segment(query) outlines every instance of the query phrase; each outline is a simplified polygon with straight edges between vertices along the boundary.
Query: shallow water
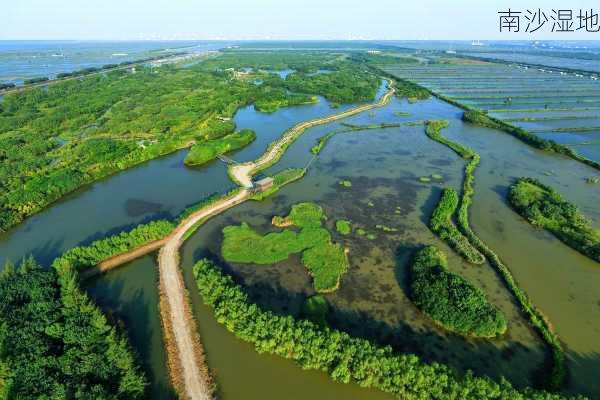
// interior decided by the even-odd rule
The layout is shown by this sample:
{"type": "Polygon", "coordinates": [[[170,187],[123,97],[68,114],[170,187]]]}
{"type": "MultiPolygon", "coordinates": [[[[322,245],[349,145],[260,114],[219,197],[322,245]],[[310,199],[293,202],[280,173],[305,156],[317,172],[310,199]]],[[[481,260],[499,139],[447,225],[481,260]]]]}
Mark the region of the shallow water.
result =
{"type": "MultiPolygon", "coordinates": [[[[394,346],[397,350],[417,353],[426,360],[446,362],[461,370],[469,368],[497,377],[504,374],[520,387],[529,384],[543,360],[543,349],[522,318],[490,267],[475,267],[465,264],[431,234],[426,223],[439,195],[441,184],[423,184],[418,181],[419,176],[438,173],[444,176],[444,185],[460,187],[463,162],[444,146],[427,139],[422,126],[406,127],[339,134],[333,137],[313,163],[306,177],[263,202],[243,204],[210,221],[185,243],[182,259],[189,288],[193,285],[190,270],[194,262],[205,256],[219,259],[222,227],[246,221],[262,232],[271,231],[270,220],[273,215],[286,215],[292,204],[302,201],[314,201],[323,206],[329,218],[326,225],[333,232],[334,238],[349,248],[351,265],[349,272],[344,276],[339,291],[325,295],[335,310],[330,319],[334,326],[356,335],[394,346]],[[428,243],[440,245],[448,253],[452,269],[474,280],[507,315],[512,330],[506,337],[495,341],[470,341],[445,333],[420,314],[407,297],[407,270],[410,257],[416,248],[428,243]],[[378,236],[373,241],[355,234],[342,238],[334,232],[334,221],[343,218],[352,221],[354,228],[360,227],[378,236]],[[396,233],[384,233],[376,228],[377,223],[398,229],[396,233]],[[352,188],[345,188],[339,184],[340,179],[351,180],[352,188]]],[[[249,291],[253,299],[264,307],[280,312],[297,315],[305,298],[314,294],[309,276],[296,257],[271,266],[234,264],[226,267],[249,291]]],[[[280,162],[272,170],[303,166],[312,156],[309,151],[317,138],[338,126],[333,124],[310,129],[293,144],[280,162]]],[[[214,354],[211,362],[221,366],[217,379],[224,391],[223,398],[236,398],[226,388],[239,385],[235,379],[238,363],[225,364],[231,354],[214,354]]],[[[393,111],[406,110],[407,104],[394,100],[390,106],[376,111],[374,115],[362,114],[346,121],[357,124],[407,119],[393,116],[393,111]]],[[[439,104],[432,102],[427,110],[408,119],[434,114],[439,104]]],[[[196,318],[205,318],[203,309],[196,308],[196,318]]]]}
{"type": "MultiPolygon", "coordinates": [[[[222,227],[245,221],[261,231],[271,231],[271,216],[287,214],[291,205],[300,201],[315,201],[324,207],[334,239],[350,249],[351,266],[338,291],[326,296],[334,310],[329,320],[335,327],[419,355],[428,361],[443,361],[462,371],[469,368],[496,378],[503,375],[520,387],[533,384],[545,357],[545,348],[527,324],[496,274],[489,265],[473,266],[465,263],[431,233],[426,225],[443,185],[460,188],[464,162],[446,147],[425,137],[423,125],[345,133],[335,135],[310,165],[307,176],[262,202],[247,202],[211,220],[187,241],[182,250],[182,266],[209,364],[215,372],[222,399],[390,398],[382,393],[334,383],[324,373],[301,370],[285,359],[256,353],[249,345],[237,340],[215,321],[210,310],[202,305],[190,272],[194,262],[207,255],[218,259],[222,227]],[[467,340],[440,330],[409,301],[407,271],[413,250],[425,244],[437,244],[448,254],[451,269],[472,280],[508,316],[509,333],[498,340],[467,340]],[[350,219],[354,225],[378,236],[374,241],[354,234],[341,238],[333,229],[335,219],[350,219]],[[420,183],[418,177],[442,174],[443,183],[420,183]],[[387,234],[374,227],[380,223],[399,231],[387,234]],[[352,181],[351,189],[338,185],[341,179],[352,181]]],[[[394,99],[387,107],[352,117],[344,122],[364,124],[446,118],[452,122],[444,134],[479,151],[483,160],[476,173],[476,193],[471,212],[473,228],[505,261],[521,285],[554,324],[569,352],[573,389],[596,396],[600,392],[595,376],[600,367],[600,266],[525,222],[505,204],[506,187],[519,175],[534,176],[555,187],[598,225],[600,221],[600,186],[587,185],[584,180],[595,171],[572,160],[536,151],[506,134],[461,123],[461,111],[435,99],[412,104],[394,99]],[[395,111],[411,112],[409,117],[394,116],[395,111]]],[[[0,239],[0,254],[16,259],[30,252],[46,263],[66,248],[149,218],[174,215],[186,206],[215,191],[224,191],[233,186],[219,161],[198,169],[183,168],[184,151],[113,176],[89,187],[42,212],[0,239]]],[[[169,392],[157,312],[156,267],[154,256],[147,256],[87,283],[91,294],[102,307],[125,321],[133,344],[153,381],[152,398],[166,398],[169,392]]],[[[271,266],[237,265],[224,266],[263,307],[297,316],[303,300],[314,292],[307,272],[296,257],[271,266]]],[[[285,109],[266,115],[247,108],[235,115],[238,128],[255,127],[259,139],[232,157],[244,161],[261,154],[271,140],[302,119],[338,112],[323,104],[285,109]]],[[[319,137],[342,126],[336,123],[309,129],[290,147],[280,162],[266,173],[306,165],[313,157],[309,150],[319,137]]]]}

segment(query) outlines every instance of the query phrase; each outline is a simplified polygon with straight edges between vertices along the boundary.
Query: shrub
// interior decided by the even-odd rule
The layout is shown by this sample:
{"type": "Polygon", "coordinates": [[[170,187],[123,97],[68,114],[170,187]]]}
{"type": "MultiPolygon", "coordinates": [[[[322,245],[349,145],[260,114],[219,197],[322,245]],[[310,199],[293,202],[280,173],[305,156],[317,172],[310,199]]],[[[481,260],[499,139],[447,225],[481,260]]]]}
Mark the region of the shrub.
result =
{"type": "Polygon", "coordinates": [[[519,214],[533,224],[548,230],[567,245],[600,263],[600,231],[593,228],[590,222],[579,211],[576,205],[562,199],[559,193],[550,187],[545,185],[533,178],[521,178],[511,186],[508,195],[509,203],[519,214]]]}
{"type": "Polygon", "coordinates": [[[447,329],[467,336],[482,337],[493,337],[505,333],[507,326],[506,319],[502,312],[488,302],[483,292],[462,277],[447,270],[447,262],[443,253],[433,246],[429,246],[419,251],[414,258],[412,268],[411,297],[417,306],[435,321],[447,329]]]}

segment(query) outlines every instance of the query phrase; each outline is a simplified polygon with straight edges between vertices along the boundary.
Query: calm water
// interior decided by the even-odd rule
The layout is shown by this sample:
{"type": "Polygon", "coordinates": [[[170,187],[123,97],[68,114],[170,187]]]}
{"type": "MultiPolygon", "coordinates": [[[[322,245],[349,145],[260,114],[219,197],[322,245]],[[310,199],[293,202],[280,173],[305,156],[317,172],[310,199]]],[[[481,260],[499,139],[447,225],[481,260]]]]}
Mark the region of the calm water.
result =
{"type": "MultiPolygon", "coordinates": [[[[326,209],[329,229],[341,217],[377,236],[376,241],[357,236],[333,237],[349,248],[351,265],[338,292],[326,295],[333,309],[330,322],[339,329],[421,355],[425,360],[446,362],[461,370],[470,368],[495,377],[504,375],[520,387],[534,383],[546,351],[523,317],[491,267],[467,265],[429,232],[426,224],[443,185],[460,188],[464,162],[446,147],[427,139],[422,126],[405,127],[340,134],[333,138],[311,165],[307,176],[262,203],[247,202],[207,222],[183,247],[182,266],[203,341],[223,399],[332,399],[383,399],[389,396],[352,385],[335,384],[323,373],[301,370],[285,359],[259,354],[219,326],[198,296],[190,271],[195,261],[208,255],[218,259],[222,227],[246,221],[264,233],[271,230],[270,217],[287,213],[294,202],[315,201],[326,209]],[[450,268],[475,282],[508,315],[509,333],[495,341],[466,340],[438,329],[418,312],[406,296],[408,260],[416,248],[425,244],[437,244],[449,254],[450,268]],[[422,184],[417,178],[435,173],[443,175],[443,184],[422,184]],[[387,234],[374,228],[379,223],[398,230],[387,234]],[[339,185],[340,178],[352,181],[351,189],[339,185]]],[[[435,99],[414,104],[393,100],[387,107],[346,120],[358,124],[446,118],[452,122],[445,134],[476,149],[483,157],[476,175],[476,194],[471,215],[475,230],[504,259],[532,300],[548,315],[568,349],[572,378],[571,389],[598,396],[600,392],[596,378],[600,365],[600,266],[575,252],[544,232],[533,228],[506,206],[505,189],[518,175],[534,176],[554,186],[598,224],[600,220],[600,186],[589,186],[583,181],[596,171],[567,159],[538,152],[503,133],[462,124],[459,110],[435,99]],[[395,117],[394,111],[409,111],[410,117],[395,117]]],[[[209,193],[231,189],[223,164],[213,163],[197,170],[183,167],[184,151],[119,174],[82,190],[34,217],[0,239],[1,256],[16,259],[31,252],[46,263],[63,249],[150,218],[173,215],[209,193]]],[[[152,382],[153,399],[168,399],[169,391],[157,311],[156,268],[154,256],[147,256],[87,283],[90,292],[101,306],[125,322],[133,344],[152,382]]],[[[247,289],[257,303],[272,310],[297,315],[304,299],[313,293],[310,279],[298,258],[270,266],[240,265],[223,266],[247,289]]],[[[238,128],[252,127],[257,130],[258,140],[232,157],[239,160],[255,159],[272,139],[299,121],[336,112],[324,103],[280,110],[272,114],[258,114],[251,108],[241,109],[235,117],[238,128]]],[[[340,127],[339,123],[312,128],[298,139],[271,172],[290,166],[304,166],[312,157],[309,151],[319,136],[340,127]]]]}
{"type": "Polygon", "coordinates": [[[69,72],[90,67],[99,67],[103,65],[130,61],[175,51],[200,52],[222,48],[228,44],[222,42],[188,41],[47,41],[0,41],[0,82],[22,83],[24,79],[43,76],[52,77],[61,72],[69,72]]]}

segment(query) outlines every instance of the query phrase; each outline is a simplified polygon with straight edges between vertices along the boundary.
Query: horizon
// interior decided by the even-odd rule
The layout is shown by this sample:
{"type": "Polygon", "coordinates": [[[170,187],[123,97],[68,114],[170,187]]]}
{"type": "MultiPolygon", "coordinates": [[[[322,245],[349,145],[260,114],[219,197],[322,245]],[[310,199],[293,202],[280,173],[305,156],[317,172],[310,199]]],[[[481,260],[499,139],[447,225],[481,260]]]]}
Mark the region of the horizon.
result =
{"type": "MultiPolygon", "coordinates": [[[[428,0],[416,3],[401,4],[387,0],[368,3],[355,0],[342,2],[338,0],[322,4],[315,0],[308,0],[300,4],[283,4],[274,0],[258,0],[251,4],[238,0],[234,0],[225,4],[210,0],[198,5],[191,0],[155,1],[131,0],[125,3],[116,0],[88,3],[83,7],[73,0],[59,0],[50,4],[41,0],[24,0],[4,5],[5,17],[0,32],[0,40],[37,40],[41,37],[47,40],[148,41],[195,40],[242,41],[268,40],[285,41],[308,40],[439,40],[475,40],[600,40],[600,32],[588,32],[576,29],[572,32],[550,32],[551,20],[543,28],[531,33],[525,33],[525,20],[519,32],[499,32],[499,12],[510,10],[521,11],[542,9],[550,20],[552,9],[564,10],[565,4],[557,0],[543,1],[501,2],[482,3],[469,0],[462,0],[449,4],[439,0],[428,0]]],[[[600,11],[597,3],[590,0],[580,0],[568,7],[573,11],[573,22],[578,25],[576,16],[579,10],[592,10],[595,14],[600,11]]]]}

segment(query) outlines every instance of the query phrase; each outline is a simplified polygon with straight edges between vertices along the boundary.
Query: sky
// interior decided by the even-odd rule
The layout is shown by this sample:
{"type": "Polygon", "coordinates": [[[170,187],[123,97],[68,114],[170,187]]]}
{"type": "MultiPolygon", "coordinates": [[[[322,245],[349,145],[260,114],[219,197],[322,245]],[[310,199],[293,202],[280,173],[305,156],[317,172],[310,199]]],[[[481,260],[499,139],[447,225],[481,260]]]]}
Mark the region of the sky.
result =
{"type": "Polygon", "coordinates": [[[584,30],[566,33],[552,32],[552,9],[573,9],[574,28],[579,26],[578,14],[580,9],[589,10],[600,14],[600,1],[596,0],[501,0],[322,0],[120,0],[2,0],[1,8],[0,40],[34,39],[125,40],[179,39],[274,39],[278,40],[325,39],[378,39],[405,40],[444,39],[485,40],[493,39],[518,40],[524,39],[539,40],[600,40],[600,32],[591,33],[584,30]],[[520,33],[499,32],[499,11],[522,11],[520,33]],[[523,17],[528,9],[533,12],[541,8],[549,21],[533,34],[524,32],[527,21],[523,17]]]}

